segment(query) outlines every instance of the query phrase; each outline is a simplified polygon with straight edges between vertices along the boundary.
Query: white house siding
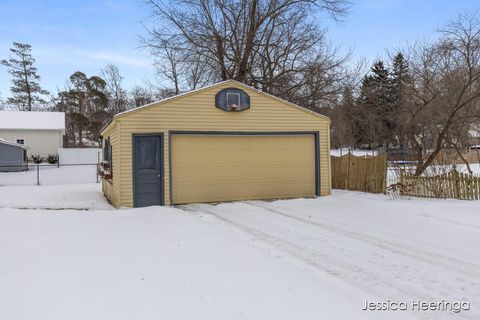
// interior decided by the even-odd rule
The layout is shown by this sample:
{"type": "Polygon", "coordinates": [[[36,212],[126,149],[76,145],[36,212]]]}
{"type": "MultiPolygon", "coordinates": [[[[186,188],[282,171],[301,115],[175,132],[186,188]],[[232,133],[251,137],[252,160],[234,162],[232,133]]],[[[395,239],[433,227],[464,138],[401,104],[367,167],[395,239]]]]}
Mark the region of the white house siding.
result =
{"type": "Polygon", "coordinates": [[[69,148],[63,149],[64,148],[58,150],[60,165],[71,164],[97,164],[100,159],[100,149],[96,148],[69,148]]]}
{"type": "Polygon", "coordinates": [[[36,130],[14,129],[0,129],[0,138],[8,141],[15,142],[19,139],[23,139],[25,144],[30,147],[27,151],[28,158],[32,155],[39,155],[45,158],[50,154],[54,155],[58,154],[58,149],[63,147],[63,141],[62,132],[59,130],[36,130]]]}

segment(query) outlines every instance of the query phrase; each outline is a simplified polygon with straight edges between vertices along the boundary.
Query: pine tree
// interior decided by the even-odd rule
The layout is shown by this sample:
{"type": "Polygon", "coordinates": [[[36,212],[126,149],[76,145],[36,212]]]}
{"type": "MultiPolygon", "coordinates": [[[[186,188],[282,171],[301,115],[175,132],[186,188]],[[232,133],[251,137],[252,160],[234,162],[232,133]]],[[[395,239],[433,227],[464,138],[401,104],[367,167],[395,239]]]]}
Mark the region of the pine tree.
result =
{"type": "Polygon", "coordinates": [[[391,105],[392,99],[391,93],[392,91],[392,84],[389,70],[385,66],[384,61],[378,61],[372,66],[371,70],[372,74],[371,79],[371,83],[373,86],[374,91],[373,92],[376,106],[383,112],[387,112],[391,105]]]}
{"type": "Polygon", "coordinates": [[[360,122],[359,129],[360,142],[368,144],[372,148],[376,148],[381,146],[388,147],[389,143],[394,139],[394,134],[392,130],[395,124],[392,118],[392,84],[389,70],[385,66],[384,61],[377,61],[371,68],[370,73],[364,77],[361,87],[360,94],[358,101],[360,122]]]}
{"type": "Polygon", "coordinates": [[[8,68],[8,72],[12,75],[12,84],[11,89],[12,97],[7,98],[7,103],[14,105],[20,110],[25,111],[31,111],[39,108],[47,102],[41,97],[49,92],[41,88],[39,83],[40,77],[35,66],[35,60],[31,54],[31,46],[32,45],[14,42],[13,47],[9,50],[14,54],[7,59],[0,61],[0,63],[8,68]]]}
{"type": "Polygon", "coordinates": [[[408,63],[401,52],[399,52],[393,57],[392,68],[392,96],[394,107],[397,112],[403,112],[407,106],[408,102],[408,96],[409,92],[412,88],[412,78],[409,71],[409,67],[408,63]]]}
{"type": "Polygon", "coordinates": [[[405,149],[405,142],[407,139],[405,135],[406,130],[405,125],[405,121],[403,119],[409,105],[409,95],[412,84],[412,79],[409,70],[408,63],[401,52],[399,52],[393,57],[392,66],[392,105],[395,121],[396,119],[396,128],[399,144],[402,149],[405,149]]]}
{"type": "Polygon", "coordinates": [[[98,141],[100,134],[101,128],[111,119],[112,115],[108,110],[108,98],[105,93],[106,82],[101,78],[97,76],[87,77],[84,73],[77,71],[70,76],[69,81],[69,86],[65,91],[59,92],[55,106],[55,110],[66,112],[66,126],[65,145],[83,147],[86,139],[92,142],[98,141]]]}

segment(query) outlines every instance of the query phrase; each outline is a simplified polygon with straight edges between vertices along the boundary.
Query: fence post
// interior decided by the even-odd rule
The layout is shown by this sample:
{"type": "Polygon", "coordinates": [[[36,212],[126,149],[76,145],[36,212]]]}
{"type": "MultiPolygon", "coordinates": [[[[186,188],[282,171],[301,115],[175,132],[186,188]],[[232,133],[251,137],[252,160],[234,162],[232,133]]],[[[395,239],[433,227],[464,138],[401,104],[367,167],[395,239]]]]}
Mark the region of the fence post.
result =
{"type": "Polygon", "coordinates": [[[452,171],[452,175],[454,182],[454,198],[456,199],[460,199],[460,186],[459,175],[458,171],[454,168],[452,171]]]}
{"type": "Polygon", "coordinates": [[[40,167],[38,163],[37,166],[37,185],[40,185],[39,174],[39,167],[40,167]]]}
{"type": "Polygon", "coordinates": [[[347,173],[346,186],[346,190],[350,190],[349,186],[350,184],[350,172],[351,156],[351,150],[349,150],[347,158],[347,173]]]}
{"type": "Polygon", "coordinates": [[[367,159],[367,155],[364,156],[365,162],[365,166],[364,164],[365,171],[363,177],[364,183],[364,187],[365,192],[372,192],[372,190],[369,190],[369,187],[367,179],[367,171],[368,165],[366,161],[367,159]]]}
{"type": "Polygon", "coordinates": [[[382,185],[383,193],[385,196],[386,192],[387,182],[386,180],[388,179],[388,155],[386,151],[385,150],[384,155],[383,163],[384,167],[383,170],[382,170],[384,174],[384,177],[382,185]]]}

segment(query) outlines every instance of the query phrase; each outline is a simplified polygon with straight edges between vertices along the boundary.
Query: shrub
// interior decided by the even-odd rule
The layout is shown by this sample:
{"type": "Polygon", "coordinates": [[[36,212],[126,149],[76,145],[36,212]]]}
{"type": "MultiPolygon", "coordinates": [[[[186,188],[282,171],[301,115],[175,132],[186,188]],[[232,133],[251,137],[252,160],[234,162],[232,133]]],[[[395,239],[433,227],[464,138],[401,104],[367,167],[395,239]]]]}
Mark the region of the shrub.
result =
{"type": "Polygon", "coordinates": [[[47,159],[47,162],[50,164],[55,164],[57,163],[59,159],[58,155],[52,155],[50,153],[47,159]]]}
{"type": "Polygon", "coordinates": [[[31,156],[33,163],[38,164],[42,162],[42,159],[40,155],[33,155],[31,156]]]}

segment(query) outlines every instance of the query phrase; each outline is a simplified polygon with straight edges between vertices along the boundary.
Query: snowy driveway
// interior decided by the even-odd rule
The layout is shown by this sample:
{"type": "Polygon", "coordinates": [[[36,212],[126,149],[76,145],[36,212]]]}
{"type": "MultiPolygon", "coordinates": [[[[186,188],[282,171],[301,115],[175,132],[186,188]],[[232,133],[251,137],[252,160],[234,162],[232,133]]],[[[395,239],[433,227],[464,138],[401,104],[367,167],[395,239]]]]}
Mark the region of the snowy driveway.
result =
{"type": "MultiPolygon", "coordinates": [[[[453,301],[470,301],[472,310],[456,315],[463,319],[478,319],[480,302],[480,204],[476,202],[425,200],[402,200],[392,201],[380,196],[357,193],[337,192],[334,197],[305,200],[276,201],[272,203],[256,201],[241,203],[221,204],[216,206],[203,204],[185,206],[181,208],[202,215],[209,215],[232,227],[244,232],[284,257],[291,257],[308,266],[313,273],[328,274],[363,291],[369,301],[421,301],[430,302],[453,301]]],[[[412,314],[423,319],[448,319],[455,315],[444,311],[421,311],[412,314]]]]}

